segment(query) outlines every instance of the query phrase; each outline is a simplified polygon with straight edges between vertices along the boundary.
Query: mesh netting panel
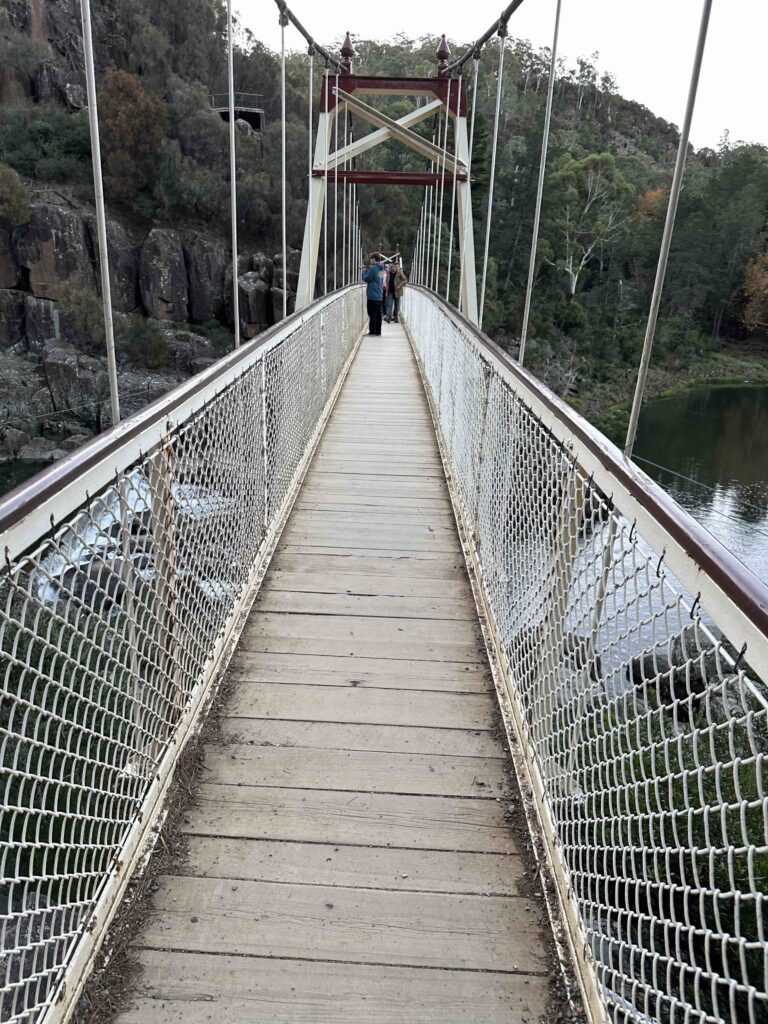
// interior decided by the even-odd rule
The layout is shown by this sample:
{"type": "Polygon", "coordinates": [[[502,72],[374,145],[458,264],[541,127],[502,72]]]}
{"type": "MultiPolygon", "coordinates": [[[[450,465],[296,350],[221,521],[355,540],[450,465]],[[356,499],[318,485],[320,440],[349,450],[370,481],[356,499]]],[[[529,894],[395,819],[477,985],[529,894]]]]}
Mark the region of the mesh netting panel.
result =
{"type": "Polygon", "coordinates": [[[0,739],[2,746],[1,891],[2,1021],[33,1021],[47,1004],[63,967],[90,922],[100,892],[117,867],[130,827],[137,822],[150,786],[184,715],[209,674],[213,657],[290,494],[299,468],[364,320],[360,289],[345,292],[286,331],[222,391],[202,400],[199,410],[94,495],[84,472],[81,508],[52,524],[50,532],[5,566],[0,581],[0,669],[3,681],[0,739]]]}
{"type": "Polygon", "coordinates": [[[482,585],[503,652],[505,685],[523,723],[528,755],[543,792],[608,1013],[613,1021],[755,1024],[768,1022],[768,957],[766,903],[768,881],[768,690],[718,629],[716,608],[704,608],[665,570],[663,558],[638,533],[631,510],[611,502],[580,465],[573,448],[565,448],[533,413],[473,334],[427,294],[411,290],[408,321],[442,431],[459,502],[480,569],[482,585]]]}

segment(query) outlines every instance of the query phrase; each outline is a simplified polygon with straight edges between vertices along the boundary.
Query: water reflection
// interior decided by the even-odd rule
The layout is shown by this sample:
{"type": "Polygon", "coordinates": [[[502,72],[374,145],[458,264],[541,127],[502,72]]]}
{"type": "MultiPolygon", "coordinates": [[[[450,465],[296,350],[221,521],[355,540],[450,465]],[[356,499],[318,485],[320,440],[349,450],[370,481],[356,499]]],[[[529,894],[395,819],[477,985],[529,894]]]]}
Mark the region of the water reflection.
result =
{"type": "Polygon", "coordinates": [[[768,387],[743,387],[702,388],[679,397],[653,402],[645,407],[641,416],[635,453],[639,464],[684,507],[755,573],[763,580],[768,580],[768,387]],[[640,460],[650,460],[656,467],[640,460]]]}

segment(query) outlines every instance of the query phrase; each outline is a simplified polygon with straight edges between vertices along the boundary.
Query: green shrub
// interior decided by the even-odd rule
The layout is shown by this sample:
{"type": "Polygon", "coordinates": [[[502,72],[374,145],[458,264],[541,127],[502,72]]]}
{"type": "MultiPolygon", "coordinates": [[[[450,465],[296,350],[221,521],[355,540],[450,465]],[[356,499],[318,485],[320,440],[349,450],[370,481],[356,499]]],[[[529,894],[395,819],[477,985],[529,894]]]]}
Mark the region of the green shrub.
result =
{"type": "Polygon", "coordinates": [[[8,222],[13,228],[28,223],[31,213],[25,189],[17,173],[8,164],[0,164],[0,219],[8,222]]]}
{"type": "Polygon", "coordinates": [[[38,180],[64,182],[89,181],[91,169],[91,157],[89,127],[85,114],[69,112],[53,105],[41,104],[34,107],[24,106],[0,108],[0,157],[22,175],[38,180]]]}
{"type": "Polygon", "coordinates": [[[65,329],[74,336],[69,339],[89,355],[103,355],[105,351],[105,331],[102,301],[95,292],[78,289],[66,284],[62,290],[60,305],[61,312],[65,315],[65,329]]]}
{"type": "Polygon", "coordinates": [[[167,343],[161,332],[147,320],[139,316],[134,316],[126,327],[119,332],[118,341],[121,351],[134,365],[151,369],[160,369],[169,365],[172,360],[170,351],[167,343]]]}
{"type": "Polygon", "coordinates": [[[212,320],[200,325],[195,325],[193,329],[197,333],[208,339],[213,345],[217,355],[221,356],[232,350],[234,343],[233,333],[230,329],[216,320],[212,320]]]}

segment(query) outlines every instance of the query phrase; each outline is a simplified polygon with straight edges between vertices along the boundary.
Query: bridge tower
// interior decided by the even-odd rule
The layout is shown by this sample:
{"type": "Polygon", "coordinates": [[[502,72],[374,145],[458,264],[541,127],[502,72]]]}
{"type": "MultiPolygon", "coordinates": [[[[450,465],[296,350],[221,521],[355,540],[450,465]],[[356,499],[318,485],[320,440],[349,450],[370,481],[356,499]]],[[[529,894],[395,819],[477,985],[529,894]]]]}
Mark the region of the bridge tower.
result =
{"type": "Polygon", "coordinates": [[[329,75],[323,79],[320,101],[320,110],[296,301],[297,311],[313,302],[328,185],[331,180],[355,184],[444,185],[450,192],[456,175],[456,185],[459,252],[463,264],[461,301],[464,314],[474,323],[478,323],[478,311],[470,181],[468,173],[469,151],[467,124],[467,91],[463,78],[453,80],[445,73],[447,48],[443,39],[437,52],[438,72],[436,77],[414,78],[362,76],[353,73],[352,62],[354,52],[348,32],[341,51],[344,70],[337,75],[329,75]],[[392,138],[431,160],[435,170],[418,172],[354,169],[348,165],[356,157],[392,138]],[[414,132],[413,127],[446,110],[455,127],[456,153],[447,152],[414,132]],[[331,152],[335,119],[348,110],[369,123],[375,130],[357,140],[331,152]],[[397,120],[393,120],[361,99],[367,95],[399,95],[423,98],[426,102],[397,120]]]}

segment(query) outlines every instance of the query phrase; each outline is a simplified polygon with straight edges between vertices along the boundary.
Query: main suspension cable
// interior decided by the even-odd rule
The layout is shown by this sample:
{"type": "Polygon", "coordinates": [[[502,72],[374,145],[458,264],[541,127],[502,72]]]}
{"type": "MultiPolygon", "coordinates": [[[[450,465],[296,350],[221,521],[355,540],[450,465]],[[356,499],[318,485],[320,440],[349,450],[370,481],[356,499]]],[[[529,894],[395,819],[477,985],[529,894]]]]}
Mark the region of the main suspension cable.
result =
{"type": "Polygon", "coordinates": [[[450,74],[461,69],[469,60],[473,58],[494,35],[501,32],[502,28],[506,29],[510,16],[522,5],[523,0],[512,0],[499,17],[482,36],[477,39],[465,52],[460,58],[445,68],[444,74],[450,74]]]}
{"type": "Polygon", "coordinates": [[[324,59],[328,67],[332,66],[336,68],[340,71],[344,70],[344,64],[336,58],[318,43],[305,28],[288,7],[285,0],[275,0],[276,3],[283,17],[287,18],[294,26],[304,38],[309,46],[313,47],[324,59]]]}
{"type": "Polygon", "coordinates": [[[499,25],[499,58],[496,105],[492,149],[487,215],[480,304],[478,326],[482,329],[486,291],[487,273],[492,215],[499,128],[503,78],[504,55],[507,32],[506,23],[499,25]]]}
{"type": "Polygon", "coordinates": [[[532,238],[528,276],[518,361],[523,365],[528,330],[533,287],[537,256],[540,221],[550,128],[556,69],[557,51],[562,0],[557,0],[545,114],[540,161],[532,238]]]}

